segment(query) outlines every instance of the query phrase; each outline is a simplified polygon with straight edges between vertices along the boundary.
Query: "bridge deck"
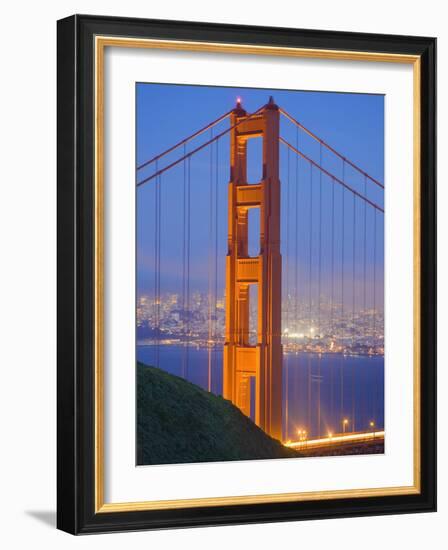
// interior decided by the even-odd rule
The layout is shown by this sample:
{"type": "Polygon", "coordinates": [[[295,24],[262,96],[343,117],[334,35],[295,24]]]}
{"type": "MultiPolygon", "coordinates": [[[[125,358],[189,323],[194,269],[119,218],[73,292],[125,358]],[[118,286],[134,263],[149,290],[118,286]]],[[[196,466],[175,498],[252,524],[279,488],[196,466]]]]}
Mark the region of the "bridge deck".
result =
{"type": "Polygon", "coordinates": [[[353,444],[378,443],[384,442],[385,432],[383,431],[368,432],[357,432],[341,434],[336,434],[324,438],[296,441],[289,441],[285,443],[286,446],[294,448],[298,450],[306,450],[323,448],[328,447],[340,447],[353,444]]]}

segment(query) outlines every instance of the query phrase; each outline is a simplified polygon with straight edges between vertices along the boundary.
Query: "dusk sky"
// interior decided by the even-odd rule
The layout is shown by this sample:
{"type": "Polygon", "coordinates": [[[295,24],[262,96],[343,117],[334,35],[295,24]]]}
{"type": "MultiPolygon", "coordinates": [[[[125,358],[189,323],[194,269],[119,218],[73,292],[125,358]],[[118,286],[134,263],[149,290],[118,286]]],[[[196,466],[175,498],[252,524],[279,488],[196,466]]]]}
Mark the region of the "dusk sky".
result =
{"type": "MultiPolygon", "coordinates": [[[[152,84],[140,83],[136,88],[137,146],[137,165],[160,153],[234,107],[238,96],[247,112],[253,112],[268,101],[271,94],[276,103],[313,132],[380,182],[384,183],[384,96],[376,95],[152,84]]],[[[360,199],[353,200],[353,195],[314,168],[281,145],[281,160],[283,289],[293,293],[297,279],[299,295],[304,298],[317,293],[317,269],[321,265],[321,294],[329,295],[332,278],[336,301],[342,293],[341,282],[344,277],[345,293],[351,292],[353,278],[357,304],[361,303],[364,274],[368,287],[367,306],[371,302],[375,247],[374,228],[376,222],[376,255],[377,307],[382,309],[384,214],[375,212],[360,199]]],[[[229,178],[229,139],[227,134],[218,143],[193,156],[190,163],[191,185],[191,288],[207,292],[209,252],[214,256],[215,226],[214,210],[210,219],[210,189],[218,185],[218,288],[223,290],[227,227],[227,186],[229,178]]],[[[182,285],[182,227],[184,165],[181,163],[161,176],[162,200],[161,237],[161,293],[169,291],[179,292],[182,285]]],[[[154,282],[154,179],[137,190],[137,295],[151,294],[154,282]]],[[[281,116],[281,136],[338,177],[342,178],[342,161],[331,154],[281,116]]],[[[344,179],[352,186],[384,208],[383,191],[346,166],[344,179]]],[[[250,140],[248,151],[248,180],[254,184],[261,176],[261,140],[250,140]]],[[[183,155],[182,147],[158,161],[159,169],[183,155]]],[[[187,152],[212,137],[212,131],[208,131],[187,146],[187,152]]],[[[253,254],[257,254],[256,217],[255,212],[250,247],[253,254]]],[[[137,182],[154,172],[155,164],[137,173],[137,182]]],[[[213,129],[214,135],[229,127],[229,121],[225,120],[213,129]]]]}

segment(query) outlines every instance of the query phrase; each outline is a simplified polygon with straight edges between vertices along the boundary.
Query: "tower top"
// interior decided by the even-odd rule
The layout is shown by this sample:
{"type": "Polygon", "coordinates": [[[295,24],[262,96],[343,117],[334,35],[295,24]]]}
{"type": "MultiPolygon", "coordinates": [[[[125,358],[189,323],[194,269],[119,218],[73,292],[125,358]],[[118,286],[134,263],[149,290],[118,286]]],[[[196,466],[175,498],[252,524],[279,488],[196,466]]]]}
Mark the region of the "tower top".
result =
{"type": "Polygon", "coordinates": [[[236,104],[233,110],[234,113],[240,116],[244,116],[246,113],[246,112],[242,106],[242,102],[241,97],[237,97],[236,102],[236,104]]]}
{"type": "Polygon", "coordinates": [[[266,109],[273,110],[278,110],[278,107],[274,101],[274,99],[272,95],[269,98],[269,100],[266,106],[266,109]]]}

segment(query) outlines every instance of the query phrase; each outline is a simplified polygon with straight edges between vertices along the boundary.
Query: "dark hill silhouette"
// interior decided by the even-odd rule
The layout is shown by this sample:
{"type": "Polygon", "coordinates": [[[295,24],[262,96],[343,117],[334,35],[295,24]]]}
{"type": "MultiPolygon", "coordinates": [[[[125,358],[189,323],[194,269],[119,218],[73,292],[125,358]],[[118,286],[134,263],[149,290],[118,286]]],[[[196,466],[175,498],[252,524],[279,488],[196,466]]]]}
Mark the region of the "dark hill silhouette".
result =
{"type": "Polygon", "coordinates": [[[229,401],[205,391],[193,384],[159,369],[138,363],[137,368],[137,464],[159,464],[258,459],[287,458],[300,457],[298,452],[284,446],[278,441],[270,437],[229,401]]]}

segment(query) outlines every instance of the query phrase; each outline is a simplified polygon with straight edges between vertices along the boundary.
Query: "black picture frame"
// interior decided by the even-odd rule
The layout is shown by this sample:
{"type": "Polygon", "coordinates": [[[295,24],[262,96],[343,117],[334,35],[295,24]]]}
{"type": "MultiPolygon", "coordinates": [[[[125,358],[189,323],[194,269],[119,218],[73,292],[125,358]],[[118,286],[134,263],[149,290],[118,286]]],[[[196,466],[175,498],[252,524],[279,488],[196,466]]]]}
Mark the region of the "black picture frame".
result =
{"type": "Polygon", "coordinates": [[[202,526],[425,512],[436,511],[436,123],[436,38],[261,27],[78,15],[57,21],[58,73],[57,81],[58,103],[57,111],[58,245],[58,265],[57,411],[58,421],[57,492],[57,528],[73,534],[181,527],[202,526]],[[180,40],[209,41],[236,44],[240,43],[271,46],[418,55],[421,60],[421,283],[420,293],[421,379],[421,490],[418,494],[219,506],[95,513],[95,449],[94,430],[95,402],[94,379],[94,317],[95,313],[94,274],[95,259],[94,232],[95,213],[94,202],[95,131],[94,126],[94,39],[96,35],[180,40]]]}

